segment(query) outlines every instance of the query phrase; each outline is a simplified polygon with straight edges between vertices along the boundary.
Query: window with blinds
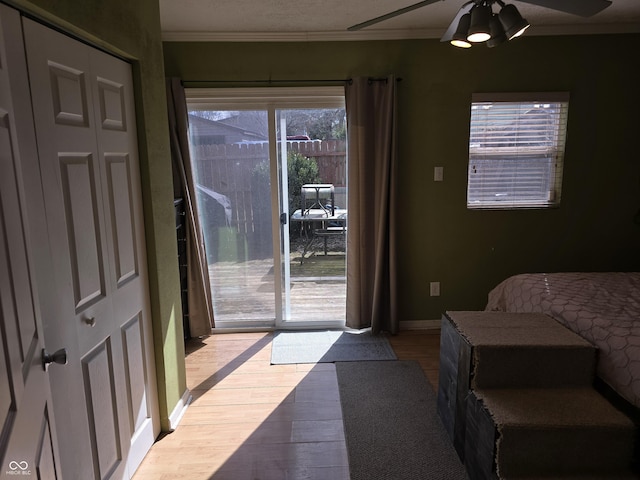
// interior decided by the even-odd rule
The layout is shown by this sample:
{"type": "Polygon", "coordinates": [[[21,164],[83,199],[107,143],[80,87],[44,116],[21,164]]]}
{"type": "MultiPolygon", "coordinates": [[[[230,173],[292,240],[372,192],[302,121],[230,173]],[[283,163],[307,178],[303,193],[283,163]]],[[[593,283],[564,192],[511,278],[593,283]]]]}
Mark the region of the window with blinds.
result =
{"type": "Polygon", "coordinates": [[[568,106],[568,94],[560,93],[544,94],[485,94],[473,96],[471,109],[467,207],[480,209],[543,208],[558,206],[560,201],[568,106]]]}

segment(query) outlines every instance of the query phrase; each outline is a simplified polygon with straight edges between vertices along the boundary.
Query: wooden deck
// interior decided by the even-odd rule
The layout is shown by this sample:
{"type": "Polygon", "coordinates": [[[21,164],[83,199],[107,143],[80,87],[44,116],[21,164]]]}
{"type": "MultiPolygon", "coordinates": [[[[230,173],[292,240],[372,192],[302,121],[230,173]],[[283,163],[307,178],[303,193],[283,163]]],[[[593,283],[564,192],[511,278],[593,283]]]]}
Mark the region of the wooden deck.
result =
{"type": "MultiPolygon", "coordinates": [[[[210,278],[213,290],[215,319],[219,325],[226,325],[231,322],[241,325],[264,321],[274,321],[276,313],[274,283],[274,271],[271,259],[239,262],[217,262],[209,266],[210,278]]],[[[290,321],[344,321],[346,296],[345,256],[343,252],[329,252],[326,256],[321,252],[316,251],[301,262],[299,251],[292,254],[290,268],[290,321]]]]}

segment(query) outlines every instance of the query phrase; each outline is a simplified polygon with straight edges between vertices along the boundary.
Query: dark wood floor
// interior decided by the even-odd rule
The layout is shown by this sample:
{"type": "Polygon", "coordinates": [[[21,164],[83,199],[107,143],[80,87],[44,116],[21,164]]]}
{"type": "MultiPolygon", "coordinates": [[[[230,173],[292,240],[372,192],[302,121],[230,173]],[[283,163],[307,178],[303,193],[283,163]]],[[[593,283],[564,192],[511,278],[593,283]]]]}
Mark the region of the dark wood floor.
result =
{"type": "MultiPolygon", "coordinates": [[[[241,479],[282,480],[349,480],[349,468],[334,364],[270,365],[272,333],[225,333],[189,341],[187,347],[187,385],[194,398],[176,430],[156,442],[134,476],[134,480],[172,480],[177,478],[235,480],[241,479]]],[[[399,360],[417,360],[435,389],[438,379],[439,331],[407,331],[389,338],[399,360]]]]}

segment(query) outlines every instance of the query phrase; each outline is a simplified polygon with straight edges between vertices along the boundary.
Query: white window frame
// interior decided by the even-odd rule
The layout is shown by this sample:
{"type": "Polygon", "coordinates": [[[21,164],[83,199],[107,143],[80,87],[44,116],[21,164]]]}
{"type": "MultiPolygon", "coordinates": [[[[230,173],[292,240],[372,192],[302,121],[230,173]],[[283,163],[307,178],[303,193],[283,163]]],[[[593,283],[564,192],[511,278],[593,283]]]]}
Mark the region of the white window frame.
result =
{"type": "Polygon", "coordinates": [[[567,125],[569,94],[564,92],[546,92],[542,93],[493,93],[473,94],[470,120],[468,180],[467,189],[467,209],[509,209],[558,207],[560,203],[562,178],[567,125]]]}

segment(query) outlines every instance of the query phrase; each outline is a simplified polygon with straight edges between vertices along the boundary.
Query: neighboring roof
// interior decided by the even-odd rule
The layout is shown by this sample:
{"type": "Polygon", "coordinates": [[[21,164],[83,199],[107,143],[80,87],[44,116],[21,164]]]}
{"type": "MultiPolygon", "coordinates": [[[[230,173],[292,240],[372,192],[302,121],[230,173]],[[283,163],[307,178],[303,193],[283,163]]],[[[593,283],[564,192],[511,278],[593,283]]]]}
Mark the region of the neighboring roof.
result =
{"type": "Polygon", "coordinates": [[[189,114],[189,125],[194,135],[200,136],[217,135],[227,135],[240,136],[243,140],[250,141],[266,141],[267,137],[257,132],[226,123],[223,121],[210,120],[193,114],[189,114]]]}

